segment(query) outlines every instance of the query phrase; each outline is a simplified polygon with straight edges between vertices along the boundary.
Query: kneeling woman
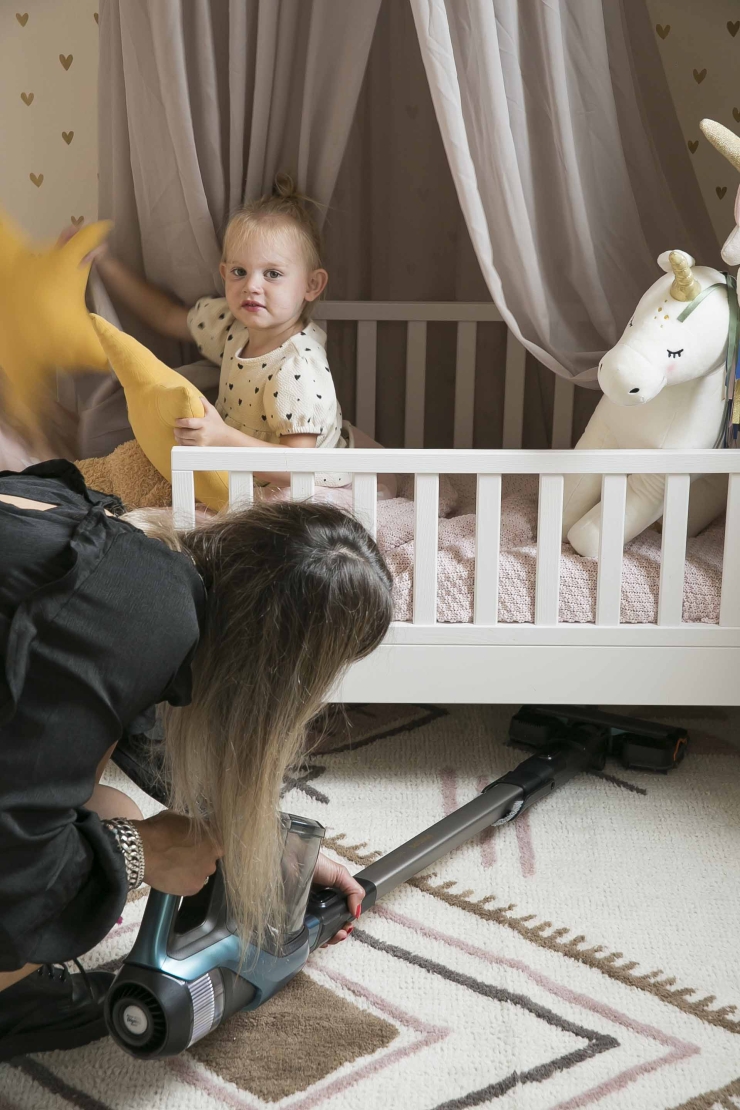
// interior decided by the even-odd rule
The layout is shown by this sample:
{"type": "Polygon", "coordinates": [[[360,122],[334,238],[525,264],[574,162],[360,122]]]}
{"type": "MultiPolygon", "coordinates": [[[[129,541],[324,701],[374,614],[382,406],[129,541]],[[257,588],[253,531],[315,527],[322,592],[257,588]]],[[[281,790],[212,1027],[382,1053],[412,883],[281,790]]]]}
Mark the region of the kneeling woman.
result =
{"type": "MultiPolygon", "coordinates": [[[[92,948],[114,926],[132,886],[140,881],[140,850],[145,882],[167,893],[189,896],[202,887],[222,855],[232,914],[246,938],[280,916],[280,862],[279,795],[285,774],[302,749],[305,729],[343,669],[378,646],[391,620],[391,578],[374,542],[359,524],[332,506],[306,503],[264,505],[212,519],[192,532],[176,533],[162,514],[122,513],[119,501],[88,489],[73,464],[55,461],[0,475],[0,1061],[22,1052],[79,1046],[104,1034],[102,1000],[113,976],[104,972],[70,974],[62,965],[92,948]],[[149,729],[154,704],[167,701],[165,754],[172,808],[144,821],[129,798],[96,784],[119,739],[149,729]]],[[[321,856],[315,880],[342,888],[357,911],[364,891],[343,868],[321,856]]]]}

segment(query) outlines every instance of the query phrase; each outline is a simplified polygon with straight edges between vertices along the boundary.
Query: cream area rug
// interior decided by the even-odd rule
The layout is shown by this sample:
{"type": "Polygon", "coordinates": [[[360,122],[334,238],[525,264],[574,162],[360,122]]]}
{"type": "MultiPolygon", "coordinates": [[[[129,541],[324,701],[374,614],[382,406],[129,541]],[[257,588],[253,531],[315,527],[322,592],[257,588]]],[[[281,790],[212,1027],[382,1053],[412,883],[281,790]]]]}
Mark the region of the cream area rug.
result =
{"type": "MultiPolygon", "coordinates": [[[[16,1110],[386,1110],[453,1110],[483,1106],[509,1110],[737,1110],[740,1106],[740,827],[740,753],[737,711],[691,709],[660,713],[660,719],[689,726],[692,743],[684,764],[667,776],[633,772],[611,763],[605,773],[583,775],[509,825],[485,833],[388,897],[361,920],[349,942],[317,952],[290,987],[254,1014],[239,1014],[178,1059],[137,1063],[108,1039],[76,1051],[25,1056],[0,1067],[0,1107],[16,1110]]],[[[287,790],[283,808],[317,819],[327,826],[327,848],[353,871],[443,816],[524,757],[503,744],[513,707],[366,706],[331,714],[321,748],[287,790]]],[[[131,899],[117,928],[86,959],[87,966],[115,968],[131,946],[145,901],[141,896],[131,899]]],[[[131,792],[149,813],[154,809],[133,786],[131,792]]]]}

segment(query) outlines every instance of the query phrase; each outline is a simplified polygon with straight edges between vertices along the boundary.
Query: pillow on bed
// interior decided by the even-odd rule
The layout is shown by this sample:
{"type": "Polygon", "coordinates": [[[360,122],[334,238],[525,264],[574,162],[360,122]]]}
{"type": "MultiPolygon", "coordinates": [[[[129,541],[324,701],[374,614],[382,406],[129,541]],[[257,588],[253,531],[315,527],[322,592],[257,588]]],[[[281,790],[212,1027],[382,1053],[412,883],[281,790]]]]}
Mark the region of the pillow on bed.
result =
{"type": "MultiPolygon", "coordinates": [[[[167,481],[171,483],[171,449],[175,446],[174,425],[177,419],[203,417],[204,410],[199,391],[181,375],[161,362],[142,344],[96,315],[92,315],[91,319],[103,349],[125,393],[129,419],[135,438],[151,463],[167,481]]],[[[218,510],[228,504],[228,478],[226,473],[210,471],[194,473],[196,499],[210,508],[218,510]]]]}
{"type": "Polygon", "coordinates": [[[44,400],[44,386],[50,388],[55,370],[107,370],[107,362],[85,306],[85,291],[90,263],[82,265],[82,259],[104,239],[112,225],[104,220],[83,228],[64,244],[45,249],[30,246],[23,235],[0,212],[0,363],[9,387],[7,401],[8,408],[25,426],[38,427],[40,416],[39,408],[44,400]]]}

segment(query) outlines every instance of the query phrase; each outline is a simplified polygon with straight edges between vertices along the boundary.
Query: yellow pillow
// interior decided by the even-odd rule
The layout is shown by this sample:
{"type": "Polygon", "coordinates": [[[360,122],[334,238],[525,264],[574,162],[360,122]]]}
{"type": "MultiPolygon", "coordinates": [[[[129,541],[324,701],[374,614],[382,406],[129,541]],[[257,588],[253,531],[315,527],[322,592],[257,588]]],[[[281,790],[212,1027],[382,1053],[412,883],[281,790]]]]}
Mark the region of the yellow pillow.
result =
{"type": "MultiPolygon", "coordinates": [[[[175,446],[174,425],[177,419],[203,417],[204,410],[199,391],[181,375],[161,362],[142,344],[96,315],[91,315],[91,320],[103,349],[125,393],[129,419],[135,438],[151,463],[167,481],[171,482],[171,449],[175,446]]],[[[195,472],[195,492],[198,500],[213,509],[220,509],[228,503],[228,478],[226,473],[213,471],[195,472]]]]}
{"type": "Polygon", "coordinates": [[[69,371],[94,369],[107,370],[107,361],[91,324],[84,297],[90,264],[81,265],[82,259],[104,239],[112,225],[104,220],[83,228],[63,245],[47,248],[31,247],[21,233],[0,212],[0,365],[8,385],[6,404],[11,414],[27,427],[39,427],[45,388],[50,392],[56,367],[69,371]]]}

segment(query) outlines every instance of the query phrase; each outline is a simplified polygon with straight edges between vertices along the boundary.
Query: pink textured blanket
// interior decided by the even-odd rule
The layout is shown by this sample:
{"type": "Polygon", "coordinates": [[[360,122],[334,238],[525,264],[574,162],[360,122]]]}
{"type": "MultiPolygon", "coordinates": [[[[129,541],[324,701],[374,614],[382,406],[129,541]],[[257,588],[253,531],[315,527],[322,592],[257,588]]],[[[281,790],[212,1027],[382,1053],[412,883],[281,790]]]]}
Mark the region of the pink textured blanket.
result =
{"type": "MultiPolygon", "coordinates": [[[[533,622],[534,612],[538,479],[534,476],[505,476],[503,480],[498,620],[504,623],[533,622]]],[[[475,549],[475,477],[441,478],[440,501],[437,620],[441,622],[472,622],[475,549]]],[[[378,542],[394,575],[395,620],[412,620],[414,510],[411,480],[402,479],[398,489],[405,495],[378,504],[378,542]]],[[[718,623],[725,521],[721,517],[700,535],[688,541],[684,587],[683,621],[718,623]]],[[[622,623],[654,623],[657,619],[661,534],[650,528],[625,546],[622,580],[621,617],[622,623]]],[[[597,561],[578,556],[566,542],[562,547],[560,570],[560,622],[594,622],[595,616],[597,561]]]]}

